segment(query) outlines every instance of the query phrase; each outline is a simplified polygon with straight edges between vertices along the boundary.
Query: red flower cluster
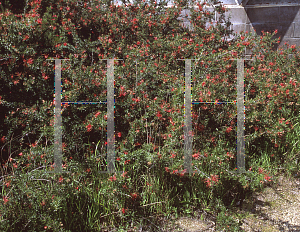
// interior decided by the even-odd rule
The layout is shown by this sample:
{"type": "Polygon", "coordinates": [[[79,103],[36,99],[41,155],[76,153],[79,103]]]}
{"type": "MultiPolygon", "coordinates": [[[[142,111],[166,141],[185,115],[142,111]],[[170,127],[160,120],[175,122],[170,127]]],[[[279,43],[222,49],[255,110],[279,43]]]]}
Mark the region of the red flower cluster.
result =
{"type": "Polygon", "coordinates": [[[136,193],[130,193],[130,194],[132,198],[132,200],[136,200],[138,196],[138,194],[136,193]]]}
{"type": "Polygon", "coordinates": [[[230,133],[232,131],[232,127],[231,126],[226,129],[226,133],[230,133]]]}
{"type": "Polygon", "coordinates": [[[88,132],[90,132],[92,129],[92,125],[90,124],[86,126],[88,132]]]}
{"type": "Polygon", "coordinates": [[[115,175],[110,177],[109,178],[108,180],[112,182],[115,181],[116,181],[116,176],[115,175]]]}
{"type": "Polygon", "coordinates": [[[199,153],[196,153],[192,155],[193,158],[198,159],[200,155],[199,153]]]}
{"type": "Polygon", "coordinates": [[[219,179],[219,176],[217,175],[212,175],[211,173],[211,177],[207,178],[206,178],[204,182],[206,182],[206,186],[209,187],[213,186],[215,184],[213,183],[218,183],[219,179]]]}

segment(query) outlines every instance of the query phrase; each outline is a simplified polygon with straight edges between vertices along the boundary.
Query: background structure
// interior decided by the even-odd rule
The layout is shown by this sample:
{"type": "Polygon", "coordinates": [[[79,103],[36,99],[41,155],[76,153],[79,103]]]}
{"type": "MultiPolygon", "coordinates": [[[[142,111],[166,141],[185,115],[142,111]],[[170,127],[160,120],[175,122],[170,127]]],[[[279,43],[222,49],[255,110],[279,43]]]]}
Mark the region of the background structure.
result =
{"type": "Polygon", "coordinates": [[[285,42],[287,42],[292,45],[300,46],[300,0],[228,0],[221,0],[229,10],[225,15],[231,15],[231,20],[230,20],[233,24],[232,28],[235,32],[244,31],[255,32],[260,35],[262,30],[274,32],[277,28],[278,32],[276,36],[281,38],[281,42],[278,47],[284,46],[285,42]]]}
{"type": "MultiPolygon", "coordinates": [[[[284,46],[286,42],[292,45],[300,46],[300,0],[219,0],[228,10],[225,16],[231,16],[232,30],[237,33],[242,31],[254,32],[261,36],[262,31],[267,31],[272,32],[277,29],[278,31],[275,37],[280,38],[281,42],[276,48],[284,46]]],[[[189,20],[182,18],[184,26],[190,26],[189,20]]],[[[188,10],[183,10],[180,16],[190,15],[188,10]]],[[[219,15],[215,14],[215,20],[217,21],[219,15]]],[[[121,1],[116,1],[116,4],[121,5],[121,1]]],[[[171,7],[172,3],[169,3],[167,7],[171,7]]]]}

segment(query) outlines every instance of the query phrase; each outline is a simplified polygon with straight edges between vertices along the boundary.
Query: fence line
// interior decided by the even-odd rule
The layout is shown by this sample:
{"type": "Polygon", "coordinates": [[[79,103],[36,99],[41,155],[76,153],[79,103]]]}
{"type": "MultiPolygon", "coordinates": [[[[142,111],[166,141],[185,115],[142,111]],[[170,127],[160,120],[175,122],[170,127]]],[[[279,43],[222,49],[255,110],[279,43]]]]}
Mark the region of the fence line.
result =
{"type": "MultiPolygon", "coordinates": [[[[114,60],[123,60],[121,59],[100,59],[103,60],[107,60],[107,101],[101,102],[61,102],[61,94],[62,90],[61,85],[61,60],[70,60],[68,59],[55,59],[55,117],[54,123],[55,139],[54,159],[55,165],[54,173],[62,173],[62,133],[61,104],[107,104],[107,153],[108,173],[115,173],[115,163],[114,130],[114,60]]],[[[222,102],[227,104],[232,103],[237,104],[237,172],[240,173],[245,172],[245,140],[244,131],[245,117],[244,94],[244,59],[237,59],[237,101],[231,102],[222,102]]],[[[192,172],[191,168],[192,146],[192,137],[191,132],[192,128],[191,115],[192,103],[200,104],[205,102],[192,102],[191,97],[191,59],[177,59],[186,61],[185,66],[185,120],[184,132],[185,150],[185,169],[190,175],[192,172]]],[[[101,171],[101,173],[107,173],[107,171],[101,171]]]]}

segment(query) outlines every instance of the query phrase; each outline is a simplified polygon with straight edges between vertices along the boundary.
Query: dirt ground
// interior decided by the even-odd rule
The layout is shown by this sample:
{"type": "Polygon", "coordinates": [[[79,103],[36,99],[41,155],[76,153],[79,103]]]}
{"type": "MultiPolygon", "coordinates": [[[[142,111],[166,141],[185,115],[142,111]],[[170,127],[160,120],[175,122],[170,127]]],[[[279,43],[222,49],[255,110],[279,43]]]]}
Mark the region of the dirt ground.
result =
{"type": "MultiPolygon", "coordinates": [[[[266,232],[289,231],[296,231],[300,232],[300,178],[288,178],[283,175],[279,175],[277,181],[270,186],[265,188],[262,192],[253,194],[252,196],[244,200],[239,208],[235,208],[235,212],[231,211],[230,214],[235,217],[236,220],[240,220],[234,216],[237,212],[242,215],[242,229],[247,232],[266,232]]],[[[164,227],[159,229],[161,231],[181,231],[190,232],[211,231],[215,231],[215,219],[210,215],[204,213],[201,220],[199,216],[196,218],[191,218],[185,217],[163,222],[164,227]]],[[[146,230],[137,230],[141,232],[146,230]]]]}

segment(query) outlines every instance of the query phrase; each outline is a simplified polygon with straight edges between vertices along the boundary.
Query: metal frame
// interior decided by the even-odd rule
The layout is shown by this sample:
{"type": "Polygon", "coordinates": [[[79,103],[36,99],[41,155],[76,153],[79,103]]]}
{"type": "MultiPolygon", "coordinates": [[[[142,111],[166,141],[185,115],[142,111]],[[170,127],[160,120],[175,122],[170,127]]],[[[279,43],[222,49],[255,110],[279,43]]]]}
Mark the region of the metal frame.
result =
{"type": "MultiPolygon", "coordinates": [[[[114,140],[115,142],[114,133],[114,60],[122,60],[120,59],[99,59],[102,60],[107,60],[107,101],[105,102],[61,102],[61,94],[62,90],[61,85],[61,60],[70,60],[68,59],[55,59],[55,80],[54,84],[55,98],[54,100],[55,104],[54,118],[55,116],[54,125],[54,141],[54,169],[55,167],[54,173],[62,173],[62,130],[61,107],[62,104],[107,104],[107,149],[108,167],[108,171],[100,171],[100,173],[116,173],[115,166],[115,153],[114,140]]],[[[52,58],[47,60],[53,60],[52,58]]]]}
{"type": "MultiPolygon", "coordinates": [[[[245,168],[245,137],[244,133],[245,123],[245,117],[244,94],[244,59],[237,59],[237,102],[218,102],[219,105],[223,103],[227,104],[230,103],[237,104],[237,173],[246,173],[245,168]]],[[[185,107],[185,125],[184,129],[185,151],[185,161],[184,168],[190,175],[192,172],[191,164],[192,156],[192,138],[191,131],[192,133],[191,112],[192,104],[212,104],[212,103],[216,104],[217,102],[199,102],[191,101],[191,95],[192,97],[191,88],[191,59],[176,59],[179,60],[185,60],[185,107]]]]}
{"type": "MultiPolygon", "coordinates": [[[[102,171],[99,173],[116,173],[115,167],[114,126],[114,60],[123,60],[121,59],[100,59],[103,60],[107,60],[107,102],[61,102],[61,94],[62,90],[61,85],[61,60],[70,60],[68,59],[55,59],[55,100],[54,98],[55,106],[55,111],[54,130],[55,134],[54,161],[55,173],[62,173],[62,130],[61,107],[62,104],[103,104],[107,103],[107,139],[108,171],[102,171]]],[[[192,172],[191,168],[192,152],[192,137],[191,133],[192,128],[191,115],[192,104],[202,104],[200,103],[209,104],[213,103],[216,104],[229,103],[237,104],[237,173],[245,173],[245,138],[244,133],[245,117],[244,94],[244,59],[237,59],[237,102],[192,102],[191,99],[192,94],[191,91],[191,59],[176,59],[179,60],[185,60],[185,99],[184,103],[185,107],[185,125],[184,129],[185,153],[185,168],[190,175],[192,172]]]]}

